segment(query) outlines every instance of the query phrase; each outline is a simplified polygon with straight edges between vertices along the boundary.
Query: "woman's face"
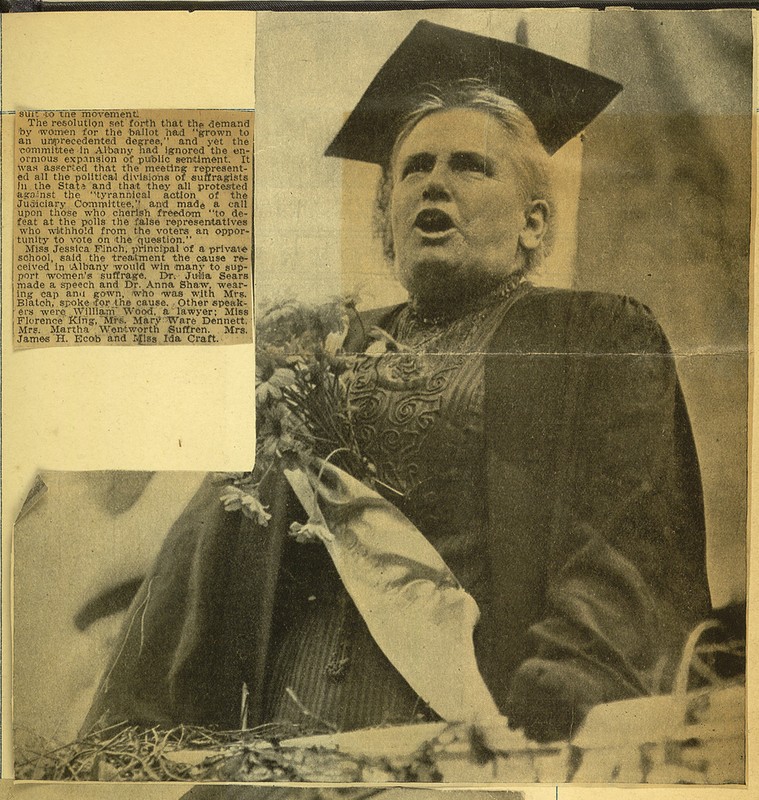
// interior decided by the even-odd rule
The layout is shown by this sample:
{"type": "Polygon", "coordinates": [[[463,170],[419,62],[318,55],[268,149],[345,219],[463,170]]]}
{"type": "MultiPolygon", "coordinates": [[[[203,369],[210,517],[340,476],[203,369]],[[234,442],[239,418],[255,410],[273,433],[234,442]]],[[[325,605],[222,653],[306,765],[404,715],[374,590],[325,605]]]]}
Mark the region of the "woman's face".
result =
{"type": "Polygon", "coordinates": [[[511,156],[513,145],[509,135],[491,115],[472,109],[449,109],[431,114],[423,118],[397,147],[391,170],[393,183],[390,200],[390,219],[397,264],[401,281],[411,294],[422,300],[475,295],[497,286],[510,274],[523,266],[524,250],[538,246],[546,225],[545,203],[527,201],[511,156]]]}

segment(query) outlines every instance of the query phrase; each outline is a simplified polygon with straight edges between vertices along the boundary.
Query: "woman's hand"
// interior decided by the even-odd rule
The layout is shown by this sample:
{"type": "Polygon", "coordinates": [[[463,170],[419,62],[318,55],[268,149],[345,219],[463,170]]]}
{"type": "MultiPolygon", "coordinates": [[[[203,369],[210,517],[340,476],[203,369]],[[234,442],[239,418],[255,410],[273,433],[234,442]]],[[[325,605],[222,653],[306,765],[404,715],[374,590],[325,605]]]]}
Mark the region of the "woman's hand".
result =
{"type": "Polygon", "coordinates": [[[605,700],[603,686],[574,661],[555,661],[538,658],[531,658],[524,662],[515,673],[508,698],[506,712],[510,728],[522,728],[526,736],[540,742],[568,740],[580,726],[591,707],[605,700]]]}

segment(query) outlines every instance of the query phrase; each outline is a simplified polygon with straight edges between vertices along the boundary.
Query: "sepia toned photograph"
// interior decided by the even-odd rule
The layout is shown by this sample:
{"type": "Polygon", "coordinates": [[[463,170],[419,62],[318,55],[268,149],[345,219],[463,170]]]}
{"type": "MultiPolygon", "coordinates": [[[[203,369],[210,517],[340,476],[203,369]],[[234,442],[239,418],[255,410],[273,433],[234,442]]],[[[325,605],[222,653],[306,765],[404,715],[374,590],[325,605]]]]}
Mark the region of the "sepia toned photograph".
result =
{"type": "MultiPolygon", "coordinates": [[[[255,201],[255,461],[247,472],[51,471],[40,475],[18,518],[14,534],[14,754],[16,777],[36,781],[314,782],[335,784],[440,783],[464,786],[542,784],[745,784],[750,230],[751,221],[752,21],[750,12],[439,10],[421,12],[258,13],[256,34],[255,201]]],[[[197,787],[187,797],[246,797],[251,787],[197,787]]]]}

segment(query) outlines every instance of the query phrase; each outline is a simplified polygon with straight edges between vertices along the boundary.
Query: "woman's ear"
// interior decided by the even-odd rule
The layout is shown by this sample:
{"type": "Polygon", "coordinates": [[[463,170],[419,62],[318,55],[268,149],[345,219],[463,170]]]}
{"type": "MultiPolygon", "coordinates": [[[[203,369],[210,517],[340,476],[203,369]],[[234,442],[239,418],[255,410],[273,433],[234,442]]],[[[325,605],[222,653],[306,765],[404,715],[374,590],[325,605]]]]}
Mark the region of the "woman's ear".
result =
{"type": "Polygon", "coordinates": [[[527,250],[533,250],[539,247],[548,230],[549,222],[549,208],[547,203],[543,200],[536,200],[529,202],[525,209],[525,224],[519,235],[519,240],[522,247],[527,250]]]}

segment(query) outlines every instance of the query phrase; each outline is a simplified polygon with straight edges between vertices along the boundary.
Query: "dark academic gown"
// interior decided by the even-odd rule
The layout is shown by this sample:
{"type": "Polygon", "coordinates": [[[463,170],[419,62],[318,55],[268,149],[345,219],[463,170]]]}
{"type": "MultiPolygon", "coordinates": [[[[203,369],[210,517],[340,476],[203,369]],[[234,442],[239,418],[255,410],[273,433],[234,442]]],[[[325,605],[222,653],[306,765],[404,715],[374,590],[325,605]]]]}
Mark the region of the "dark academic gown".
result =
{"type": "MultiPolygon", "coordinates": [[[[478,624],[477,655],[481,673],[500,709],[536,739],[568,734],[590,705],[669,690],[688,631],[711,610],[705,567],[705,537],[702,492],[696,452],[672,354],[662,331],[648,310],[632,299],[603,294],[531,288],[520,290],[491,341],[485,361],[485,414],[488,518],[485,549],[493,595],[478,624]]],[[[280,476],[271,475],[266,488],[272,518],[266,528],[221,507],[218,487],[210,476],[169,533],[154,568],[133,602],[126,625],[84,727],[90,728],[100,720],[172,725],[183,723],[239,728],[242,683],[251,691],[248,724],[259,722],[283,547],[290,521],[303,515],[280,476]]],[[[361,352],[368,343],[365,333],[395,311],[381,310],[366,314],[350,329],[345,349],[361,352]]]]}

